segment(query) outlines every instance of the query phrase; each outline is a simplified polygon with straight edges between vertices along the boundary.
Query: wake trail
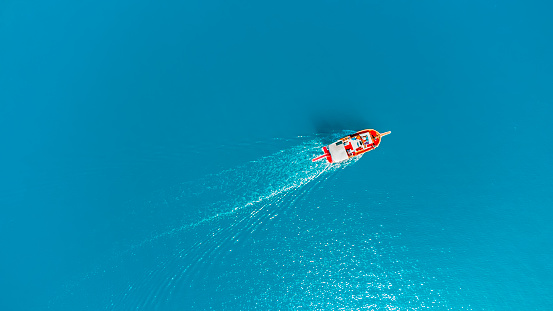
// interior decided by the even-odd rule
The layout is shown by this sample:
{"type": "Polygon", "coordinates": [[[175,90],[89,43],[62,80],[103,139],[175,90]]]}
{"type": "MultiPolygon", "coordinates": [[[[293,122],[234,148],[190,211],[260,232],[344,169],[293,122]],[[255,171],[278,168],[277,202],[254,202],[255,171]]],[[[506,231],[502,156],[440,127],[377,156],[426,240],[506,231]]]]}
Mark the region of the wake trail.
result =
{"type": "Polygon", "coordinates": [[[129,233],[134,242],[124,241],[114,241],[123,244],[118,252],[105,260],[79,279],[67,284],[63,292],[49,302],[51,310],[69,305],[84,306],[89,309],[101,310],[162,309],[169,310],[191,294],[190,286],[202,287],[205,274],[212,273],[219,263],[233,261],[231,250],[244,251],[241,247],[247,247],[255,234],[269,234],[276,229],[271,226],[277,216],[288,217],[296,213],[292,207],[301,199],[342,169],[354,163],[357,159],[338,164],[310,161],[321,152],[320,147],[348,133],[343,132],[330,136],[300,137],[288,140],[274,139],[269,142],[258,142],[239,147],[241,152],[246,152],[262,143],[277,146],[284,144],[289,146],[272,154],[194,181],[183,183],[157,193],[149,201],[129,202],[129,211],[120,227],[129,233]]]}
{"type": "MultiPolygon", "coordinates": [[[[354,163],[357,159],[343,163],[330,165],[324,162],[311,162],[312,158],[319,153],[323,142],[319,137],[305,140],[300,144],[237,167],[205,178],[193,185],[186,184],[173,201],[181,202],[191,198],[200,199],[197,208],[203,216],[155,235],[131,247],[130,252],[148,246],[152,247],[165,241],[178,239],[180,245],[174,253],[163,260],[140,280],[136,280],[121,296],[119,303],[115,303],[113,309],[132,307],[142,308],[169,300],[176,293],[186,291],[186,286],[210,267],[213,262],[219,262],[227,256],[229,248],[236,247],[237,243],[247,240],[252,234],[277,216],[280,211],[288,207],[319,184],[328,178],[329,174],[354,163]]],[[[184,202],[182,206],[189,207],[184,202]]]]}
{"type": "MultiPolygon", "coordinates": [[[[325,174],[336,170],[349,164],[348,163],[329,165],[324,162],[311,163],[311,158],[320,152],[322,144],[322,139],[311,139],[299,145],[279,151],[273,154],[251,162],[247,164],[206,177],[191,187],[187,184],[183,185],[183,189],[176,199],[185,201],[186,197],[193,196],[206,199],[203,204],[210,215],[197,220],[188,222],[182,225],[157,234],[132,246],[130,250],[141,247],[162,238],[166,237],[207,224],[219,219],[232,216],[240,212],[251,209],[263,203],[305,186],[325,174]],[[220,197],[221,195],[227,199],[213,200],[208,197],[220,197]]],[[[170,204],[166,200],[164,204],[170,204]]]]}

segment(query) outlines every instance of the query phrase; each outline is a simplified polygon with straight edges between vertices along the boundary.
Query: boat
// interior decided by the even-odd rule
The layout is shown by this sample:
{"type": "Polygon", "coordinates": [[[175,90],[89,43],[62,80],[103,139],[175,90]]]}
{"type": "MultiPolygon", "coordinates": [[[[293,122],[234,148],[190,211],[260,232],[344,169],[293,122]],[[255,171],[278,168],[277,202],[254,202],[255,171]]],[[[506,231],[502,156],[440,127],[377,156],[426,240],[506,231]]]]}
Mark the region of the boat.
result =
{"type": "Polygon", "coordinates": [[[321,147],[324,154],[312,159],[312,162],[318,161],[324,159],[326,159],[328,163],[338,163],[361,155],[374,149],[379,146],[382,137],[391,133],[391,131],[380,133],[373,129],[366,129],[342,138],[335,142],[327,146],[321,147]]]}

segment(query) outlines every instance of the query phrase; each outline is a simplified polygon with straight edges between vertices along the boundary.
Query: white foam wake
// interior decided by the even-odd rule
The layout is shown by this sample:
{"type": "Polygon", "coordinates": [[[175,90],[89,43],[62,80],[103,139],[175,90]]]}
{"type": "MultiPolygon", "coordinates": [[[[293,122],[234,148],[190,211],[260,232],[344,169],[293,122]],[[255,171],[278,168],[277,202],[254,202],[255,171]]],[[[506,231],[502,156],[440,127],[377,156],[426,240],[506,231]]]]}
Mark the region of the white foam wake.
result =
{"type": "Polygon", "coordinates": [[[221,218],[230,217],[242,211],[254,208],[265,202],[284,195],[289,192],[302,188],[325,174],[346,166],[359,159],[355,159],[343,163],[330,165],[323,161],[312,163],[311,159],[320,152],[320,148],[324,143],[322,139],[312,138],[302,142],[298,145],[277,152],[273,154],[237,167],[212,175],[208,176],[193,184],[188,183],[182,184],[173,199],[163,198],[163,204],[181,206],[183,210],[183,224],[154,235],[132,247],[139,247],[159,239],[209,223],[221,218]],[[186,200],[192,198],[202,198],[192,206],[186,200]]]}
{"type": "Polygon", "coordinates": [[[315,185],[324,180],[323,176],[349,165],[357,160],[331,165],[323,161],[312,163],[311,159],[320,153],[320,147],[327,142],[319,138],[304,138],[299,138],[299,144],[243,165],[207,177],[193,184],[189,183],[183,184],[169,197],[165,197],[162,204],[183,210],[182,224],[153,235],[132,247],[132,252],[140,253],[141,248],[156,249],[163,245],[176,244],[176,248],[155,264],[143,278],[131,281],[118,302],[113,304],[113,309],[163,307],[158,304],[170,301],[175,294],[186,295],[185,286],[199,277],[215,262],[220,262],[232,247],[241,241],[247,240],[252,233],[266,225],[284,208],[288,207],[305,192],[307,185],[315,185]]]}

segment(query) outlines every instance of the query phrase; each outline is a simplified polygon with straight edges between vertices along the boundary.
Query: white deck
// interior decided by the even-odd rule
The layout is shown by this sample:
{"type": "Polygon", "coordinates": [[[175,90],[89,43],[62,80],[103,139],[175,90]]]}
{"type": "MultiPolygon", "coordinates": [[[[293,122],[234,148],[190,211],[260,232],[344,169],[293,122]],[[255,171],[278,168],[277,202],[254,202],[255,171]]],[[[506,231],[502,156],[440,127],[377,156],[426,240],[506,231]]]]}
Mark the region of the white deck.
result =
{"type": "Polygon", "coordinates": [[[360,147],[362,147],[362,141],[357,139],[355,137],[350,139],[353,150],[355,150],[360,147]]]}
{"type": "Polygon", "coordinates": [[[332,162],[339,162],[348,159],[348,155],[343,143],[339,145],[335,144],[342,141],[338,141],[328,146],[328,149],[332,159],[332,162]]]}

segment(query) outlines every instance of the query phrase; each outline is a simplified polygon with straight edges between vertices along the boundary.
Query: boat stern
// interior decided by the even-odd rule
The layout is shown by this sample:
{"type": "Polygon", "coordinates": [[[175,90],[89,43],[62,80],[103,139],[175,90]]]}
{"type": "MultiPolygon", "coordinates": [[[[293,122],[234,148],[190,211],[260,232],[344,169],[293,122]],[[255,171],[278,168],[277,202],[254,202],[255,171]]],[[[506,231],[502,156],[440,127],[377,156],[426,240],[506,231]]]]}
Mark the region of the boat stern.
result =
{"type": "Polygon", "coordinates": [[[326,146],[321,148],[324,153],[324,154],[312,159],[312,162],[315,162],[320,160],[324,158],[326,158],[326,159],[328,163],[332,163],[332,160],[331,155],[327,147],[326,146]]]}

